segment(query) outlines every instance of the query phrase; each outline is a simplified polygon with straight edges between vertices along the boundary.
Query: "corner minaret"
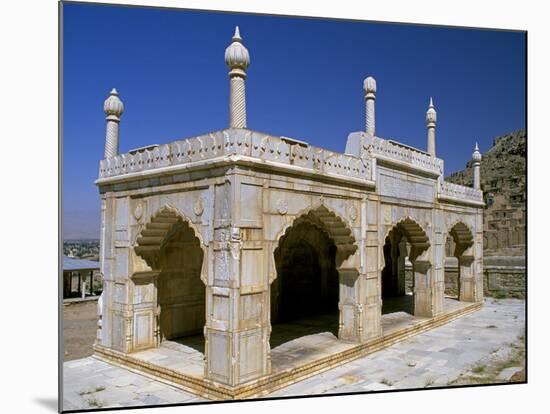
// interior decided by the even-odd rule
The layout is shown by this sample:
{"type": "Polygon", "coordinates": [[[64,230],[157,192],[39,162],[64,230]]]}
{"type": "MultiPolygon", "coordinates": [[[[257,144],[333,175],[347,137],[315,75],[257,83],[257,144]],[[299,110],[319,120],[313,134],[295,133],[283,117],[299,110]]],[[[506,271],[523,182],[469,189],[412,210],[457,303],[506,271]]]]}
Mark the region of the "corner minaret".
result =
{"type": "Polygon", "coordinates": [[[376,88],[376,82],[373,77],[369,76],[364,80],[363,85],[364,90],[365,94],[366,114],[366,133],[374,137],[375,133],[375,110],[376,88]]]}
{"type": "Polygon", "coordinates": [[[479,151],[478,144],[476,141],[475,149],[472,155],[473,167],[473,188],[476,189],[480,190],[481,189],[480,182],[480,165],[482,157],[481,153],[479,151]]]}
{"type": "Polygon", "coordinates": [[[428,109],[426,113],[427,137],[427,151],[431,156],[436,157],[435,131],[437,119],[437,114],[434,108],[433,101],[430,96],[430,101],[428,109]]]}
{"type": "Polygon", "coordinates": [[[230,116],[230,128],[247,128],[246,111],[246,99],[245,88],[246,70],[250,63],[249,52],[243,44],[238,27],[237,25],[231,44],[226,48],[225,55],[225,63],[230,69],[229,73],[230,81],[230,106],[229,110],[230,116]]]}
{"type": "Polygon", "coordinates": [[[106,115],[106,137],[104,157],[106,159],[118,155],[119,149],[119,128],[120,118],[124,110],[123,102],[119,98],[117,90],[113,88],[110,93],[110,96],[104,101],[104,111],[106,115]]]}

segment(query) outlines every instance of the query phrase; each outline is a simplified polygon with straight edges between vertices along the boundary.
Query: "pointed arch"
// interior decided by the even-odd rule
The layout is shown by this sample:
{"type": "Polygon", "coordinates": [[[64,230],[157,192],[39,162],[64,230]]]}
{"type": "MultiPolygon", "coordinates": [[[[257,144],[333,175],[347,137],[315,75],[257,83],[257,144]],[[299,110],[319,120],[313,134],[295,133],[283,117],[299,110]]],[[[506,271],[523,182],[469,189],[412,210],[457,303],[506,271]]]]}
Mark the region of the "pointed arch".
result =
{"type": "Polygon", "coordinates": [[[147,223],[141,231],[136,239],[136,244],[134,248],[135,253],[146,261],[149,266],[154,270],[158,270],[160,266],[160,253],[162,248],[179,229],[186,227],[190,229],[198,240],[203,253],[205,253],[204,245],[201,234],[189,219],[182,214],[178,209],[172,206],[166,205],[159,209],[156,213],[151,216],[151,220],[147,223]]]}
{"type": "Polygon", "coordinates": [[[474,237],[472,232],[466,224],[461,221],[458,221],[452,225],[448,233],[453,239],[456,245],[454,256],[458,257],[462,255],[466,250],[473,246],[474,241],[474,237]]]}
{"type": "Polygon", "coordinates": [[[336,247],[336,265],[338,267],[347,259],[357,251],[358,247],[352,231],[344,220],[336,213],[328,209],[323,203],[321,205],[311,208],[301,214],[285,229],[283,234],[278,239],[278,245],[281,245],[284,240],[288,235],[292,228],[297,225],[303,223],[307,223],[323,231],[334,243],[336,247]]]}
{"type": "Polygon", "coordinates": [[[413,261],[423,253],[430,247],[430,241],[425,231],[415,220],[410,217],[405,217],[396,223],[387,233],[384,238],[384,240],[397,234],[403,235],[411,245],[411,250],[409,254],[410,260],[413,261]]]}

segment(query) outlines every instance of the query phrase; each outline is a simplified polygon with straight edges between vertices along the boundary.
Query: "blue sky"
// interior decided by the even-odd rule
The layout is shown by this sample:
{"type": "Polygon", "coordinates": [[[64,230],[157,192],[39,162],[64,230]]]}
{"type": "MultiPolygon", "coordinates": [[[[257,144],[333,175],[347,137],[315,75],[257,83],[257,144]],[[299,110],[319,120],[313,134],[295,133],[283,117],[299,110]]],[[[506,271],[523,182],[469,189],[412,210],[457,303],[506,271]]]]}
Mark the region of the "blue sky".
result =
{"type": "Polygon", "coordinates": [[[176,10],[75,4],[65,3],[63,9],[63,182],[64,234],[66,238],[99,237],[100,196],[93,182],[97,177],[99,160],[103,157],[105,134],[103,103],[111,88],[116,87],[125,106],[121,124],[120,151],[124,152],[130,149],[155,143],[160,144],[228,127],[228,70],[222,58],[237,24],[252,58],[247,80],[248,128],[273,134],[294,137],[314,145],[343,152],[347,136],[350,132],[364,129],[363,79],[370,74],[377,79],[376,130],[378,136],[397,140],[422,149],[426,147],[425,112],[431,95],[438,113],[436,140],[437,155],[445,160],[446,175],[463,167],[470,158],[476,139],[482,152],[489,149],[495,137],[525,127],[525,33],[436,27],[176,10]]]}

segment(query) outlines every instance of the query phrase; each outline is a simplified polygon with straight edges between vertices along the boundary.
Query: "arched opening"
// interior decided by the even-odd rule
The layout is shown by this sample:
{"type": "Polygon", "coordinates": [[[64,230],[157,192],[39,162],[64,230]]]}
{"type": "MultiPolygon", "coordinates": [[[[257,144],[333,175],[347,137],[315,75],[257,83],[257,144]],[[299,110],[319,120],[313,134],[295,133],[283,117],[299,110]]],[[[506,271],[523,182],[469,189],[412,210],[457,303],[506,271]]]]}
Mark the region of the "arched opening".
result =
{"type": "Polygon", "coordinates": [[[454,254],[456,250],[456,244],[453,237],[449,233],[446,235],[445,246],[444,271],[445,289],[445,295],[450,298],[454,299],[458,299],[460,279],[458,275],[459,271],[458,266],[458,261],[454,254]]]}
{"type": "Polygon", "coordinates": [[[160,249],[160,273],[158,279],[158,303],[160,308],[159,323],[159,335],[161,341],[172,340],[193,347],[204,354],[204,340],[203,329],[205,322],[205,287],[201,279],[201,274],[203,255],[199,240],[187,223],[179,219],[165,238],[160,249]]]}
{"type": "Polygon", "coordinates": [[[459,222],[452,227],[447,235],[446,245],[445,250],[446,254],[445,263],[445,286],[446,294],[461,301],[466,301],[470,302],[474,301],[474,292],[475,288],[474,277],[474,260],[472,248],[473,244],[473,235],[469,228],[463,223],[459,222]]]}
{"type": "Polygon", "coordinates": [[[427,235],[417,223],[407,218],[396,224],[389,232],[384,241],[383,251],[384,265],[381,276],[382,314],[389,314],[399,312],[403,312],[413,315],[419,315],[426,314],[425,310],[427,298],[424,284],[429,268],[429,263],[419,260],[419,256],[430,247],[427,235]]]}
{"type": "Polygon", "coordinates": [[[271,287],[271,312],[272,332],[270,340],[271,347],[275,347],[281,344],[302,336],[320,332],[329,332],[336,336],[338,335],[338,299],[339,279],[336,267],[336,247],[333,240],[320,228],[310,223],[303,222],[294,226],[282,237],[274,255],[277,272],[277,277],[271,287]]]}
{"type": "MultiPolygon", "coordinates": [[[[136,254],[142,257],[157,275],[155,279],[155,294],[156,320],[153,334],[157,345],[185,352],[191,357],[186,360],[197,360],[197,369],[202,369],[205,341],[203,330],[205,323],[205,286],[201,278],[203,268],[204,252],[199,239],[188,221],[184,220],[174,209],[166,207],[159,211],[144,228],[137,239],[136,254]]],[[[144,298],[144,303],[149,299],[144,298]]]]}
{"type": "Polygon", "coordinates": [[[297,218],[280,239],[274,254],[274,258],[277,275],[270,288],[271,307],[270,309],[272,330],[270,338],[270,344],[272,348],[301,337],[318,333],[326,333],[335,340],[339,335],[339,329],[343,329],[347,333],[340,320],[339,303],[340,297],[342,272],[350,269],[342,269],[343,264],[357,249],[352,232],[340,218],[323,206],[321,206],[297,218]]]}
{"type": "Polygon", "coordinates": [[[382,271],[382,281],[381,285],[383,304],[382,313],[385,314],[400,311],[402,311],[413,314],[412,287],[411,280],[407,287],[406,278],[406,263],[408,259],[407,241],[403,234],[399,229],[395,229],[386,238],[383,248],[384,260],[385,265],[382,271]]]}

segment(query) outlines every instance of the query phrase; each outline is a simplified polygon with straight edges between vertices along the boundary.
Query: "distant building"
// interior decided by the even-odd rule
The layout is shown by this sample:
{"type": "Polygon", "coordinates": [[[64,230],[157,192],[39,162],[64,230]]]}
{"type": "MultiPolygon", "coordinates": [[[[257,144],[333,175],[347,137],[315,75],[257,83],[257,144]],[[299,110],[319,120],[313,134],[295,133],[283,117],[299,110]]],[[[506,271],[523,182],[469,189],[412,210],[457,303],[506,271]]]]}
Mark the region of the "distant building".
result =
{"type": "Polygon", "coordinates": [[[97,280],[99,276],[99,262],[95,261],[76,259],[64,255],[63,260],[63,298],[79,297],[83,297],[86,295],[94,295],[96,291],[94,288],[94,278],[97,280]]]}

